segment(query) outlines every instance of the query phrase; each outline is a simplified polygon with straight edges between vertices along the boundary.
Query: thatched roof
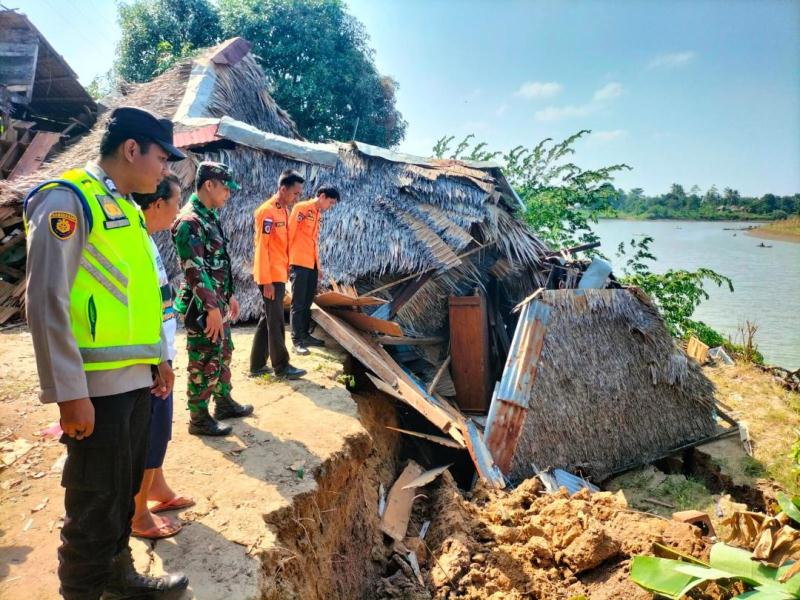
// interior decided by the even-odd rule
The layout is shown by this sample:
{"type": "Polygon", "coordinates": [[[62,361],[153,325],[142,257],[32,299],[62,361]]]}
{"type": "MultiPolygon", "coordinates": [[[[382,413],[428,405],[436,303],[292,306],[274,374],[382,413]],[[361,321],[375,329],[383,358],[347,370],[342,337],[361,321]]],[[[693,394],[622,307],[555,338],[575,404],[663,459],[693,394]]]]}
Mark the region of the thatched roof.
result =
{"type": "MultiPolygon", "coordinates": [[[[241,319],[257,318],[261,303],[251,276],[253,249],[252,212],[275,191],[279,172],[291,167],[307,175],[306,194],[322,182],[332,183],[342,191],[343,201],[323,219],[320,253],[325,273],[340,283],[355,285],[362,292],[402,276],[435,268],[443,273],[427,283],[401,311],[397,319],[411,331],[429,331],[442,325],[446,317],[446,294],[482,286],[489,268],[502,275],[510,297],[519,298],[544,281],[539,272],[539,259],[549,250],[512,214],[519,202],[497,165],[418,158],[358,143],[311,144],[300,140],[293,122],[268,94],[266,76],[248,51],[247,41],[236,38],[208,51],[194,61],[183,62],[149,83],[130,87],[115,103],[141,106],[174,119],[191,157],[172,166],[183,180],[186,197],[192,189],[194,164],[203,159],[219,160],[231,165],[243,185],[222,212],[222,222],[230,242],[236,288],[242,305],[241,319]],[[484,243],[488,248],[462,262],[457,255],[484,243]]],[[[19,199],[23,191],[35,183],[95,158],[105,122],[102,117],[91,133],[50,162],[28,181],[0,188],[0,202],[19,199]]],[[[159,246],[176,279],[180,276],[168,235],[159,236],[159,246]]]]}
{"type": "Polygon", "coordinates": [[[551,308],[535,383],[531,391],[526,421],[513,458],[511,478],[525,478],[534,474],[532,462],[542,469],[549,467],[578,468],[600,480],[611,472],[658,458],[683,445],[697,442],[715,434],[713,385],[702,373],[701,368],[677,347],[656,309],[626,289],[545,291],[539,300],[551,308]]]}

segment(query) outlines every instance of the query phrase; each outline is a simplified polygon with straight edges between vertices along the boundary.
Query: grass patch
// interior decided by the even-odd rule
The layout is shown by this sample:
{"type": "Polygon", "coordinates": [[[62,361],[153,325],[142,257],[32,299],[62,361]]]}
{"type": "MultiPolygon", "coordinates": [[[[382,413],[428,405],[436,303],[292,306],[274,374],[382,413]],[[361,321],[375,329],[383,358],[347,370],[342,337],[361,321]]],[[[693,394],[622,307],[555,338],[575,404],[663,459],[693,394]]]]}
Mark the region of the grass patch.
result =
{"type": "Polygon", "coordinates": [[[767,472],[763,464],[756,459],[750,456],[744,456],[740,462],[740,469],[747,475],[754,478],[760,478],[765,476],[767,472]]]}
{"type": "Polygon", "coordinates": [[[681,475],[671,475],[655,490],[658,494],[660,498],[674,505],[677,510],[697,509],[703,507],[713,504],[713,497],[702,482],[692,478],[687,478],[681,475]]]}

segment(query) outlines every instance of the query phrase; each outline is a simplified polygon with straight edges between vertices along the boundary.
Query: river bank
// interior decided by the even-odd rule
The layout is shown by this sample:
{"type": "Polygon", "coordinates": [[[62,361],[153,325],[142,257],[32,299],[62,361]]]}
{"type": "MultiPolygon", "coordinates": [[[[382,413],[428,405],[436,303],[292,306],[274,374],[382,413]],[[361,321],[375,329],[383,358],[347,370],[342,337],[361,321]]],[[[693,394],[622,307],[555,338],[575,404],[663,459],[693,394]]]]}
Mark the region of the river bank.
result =
{"type": "Polygon", "coordinates": [[[781,241],[800,243],[800,217],[771,222],[752,230],[748,230],[748,234],[758,238],[781,241]]]}
{"type": "Polygon", "coordinates": [[[748,227],[762,225],[756,222],[662,221],[633,221],[601,219],[595,229],[602,243],[601,249],[612,262],[617,273],[624,273],[626,259],[617,255],[618,246],[645,236],[653,238],[651,249],[656,258],[652,266],[654,271],[662,273],[668,270],[695,270],[702,267],[710,268],[732,279],[735,291],[709,284],[706,289],[710,297],[700,304],[693,317],[704,322],[735,342],[741,343],[740,328],[749,320],[758,326],[756,341],[767,362],[792,369],[800,367],[800,327],[795,326],[800,295],[800,244],[777,240],[760,247],[760,240],[749,235],[748,227]]]}

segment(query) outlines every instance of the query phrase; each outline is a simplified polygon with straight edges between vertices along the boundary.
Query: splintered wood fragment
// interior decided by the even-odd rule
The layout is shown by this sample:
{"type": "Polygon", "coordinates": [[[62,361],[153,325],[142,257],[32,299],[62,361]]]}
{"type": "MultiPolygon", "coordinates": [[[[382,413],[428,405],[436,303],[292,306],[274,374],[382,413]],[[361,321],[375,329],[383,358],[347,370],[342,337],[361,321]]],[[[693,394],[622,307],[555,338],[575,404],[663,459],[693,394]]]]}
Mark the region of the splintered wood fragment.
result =
{"type": "Polygon", "coordinates": [[[312,318],[351,354],[372,371],[391,387],[395,387],[396,376],[385,360],[360,334],[349,325],[336,317],[320,309],[312,309],[312,318]]]}
{"type": "MultiPolygon", "coordinates": [[[[329,334],[351,354],[372,371],[392,389],[391,395],[415,409],[434,425],[450,436],[464,448],[466,443],[457,423],[456,414],[437,399],[426,394],[424,389],[409,376],[381,346],[365,338],[363,334],[344,321],[316,307],[312,312],[312,318],[329,334]]],[[[376,386],[382,389],[381,385],[376,383],[376,386]]]]}
{"type": "Polygon", "coordinates": [[[363,313],[350,310],[335,310],[331,309],[329,313],[344,320],[361,331],[370,332],[376,332],[391,336],[402,336],[403,332],[400,326],[394,322],[374,317],[363,313]]]}
{"type": "Polygon", "coordinates": [[[464,449],[459,444],[450,439],[444,437],[428,434],[402,429],[389,426],[385,428],[395,431],[430,441],[441,445],[457,449],[464,449]]]}
{"type": "Polygon", "coordinates": [[[320,294],[315,297],[314,301],[318,306],[325,307],[341,307],[364,306],[379,306],[388,302],[380,298],[369,296],[356,297],[332,291],[320,294]]]}
{"type": "Polygon", "coordinates": [[[386,509],[379,525],[381,530],[399,543],[405,538],[415,495],[415,488],[404,489],[404,486],[411,482],[422,474],[422,468],[412,460],[406,467],[392,486],[388,495],[386,509]]]}
{"type": "Polygon", "coordinates": [[[428,393],[430,394],[434,392],[444,373],[450,364],[453,355],[449,355],[439,368],[436,373],[434,377],[430,383],[427,389],[428,393]]]}
{"type": "Polygon", "coordinates": [[[384,381],[370,373],[366,373],[366,375],[379,391],[383,392],[401,401],[405,402],[405,398],[395,389],[388,385],[384,381]]]}
{"type": "Polygon", "coordinates": [[[429,470],[423,473],[418,477],[404,486],[403,489],[412,489],[418,487],[422,487],[435,480],[440,475],[450,467],[452,463],[429,470]]]}

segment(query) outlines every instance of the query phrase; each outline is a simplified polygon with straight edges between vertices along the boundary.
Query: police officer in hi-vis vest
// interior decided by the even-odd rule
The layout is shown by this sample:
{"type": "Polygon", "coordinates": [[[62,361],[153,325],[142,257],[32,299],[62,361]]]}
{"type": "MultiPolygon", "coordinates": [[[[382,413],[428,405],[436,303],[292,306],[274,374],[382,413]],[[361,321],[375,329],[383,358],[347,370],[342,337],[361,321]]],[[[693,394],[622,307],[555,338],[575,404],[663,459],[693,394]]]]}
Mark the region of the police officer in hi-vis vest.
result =
{"type": "Polygon", "coordinates": [[[168,161],[186,158],[173,144],[172,122],[140,109],[122,106],[111,113],[100,147],[100,159],[36,187],[25,200],[24,215],[27,232],[27,317],[33,341],[43,403],[58,403],[67,457],[61,482],[65,490],[65,518],[58,552],[60,591],[65,600],[164,598],[188,587],[188,579],[182,574],[148,577],[136,573],[128,545],[135,499],[144,471],[150,412],[150,392],[166,398],[174,384],[162,330],[161,300],[156,263],[142,213],[129,194],[153,192],[167,172],[168,161]]]}

